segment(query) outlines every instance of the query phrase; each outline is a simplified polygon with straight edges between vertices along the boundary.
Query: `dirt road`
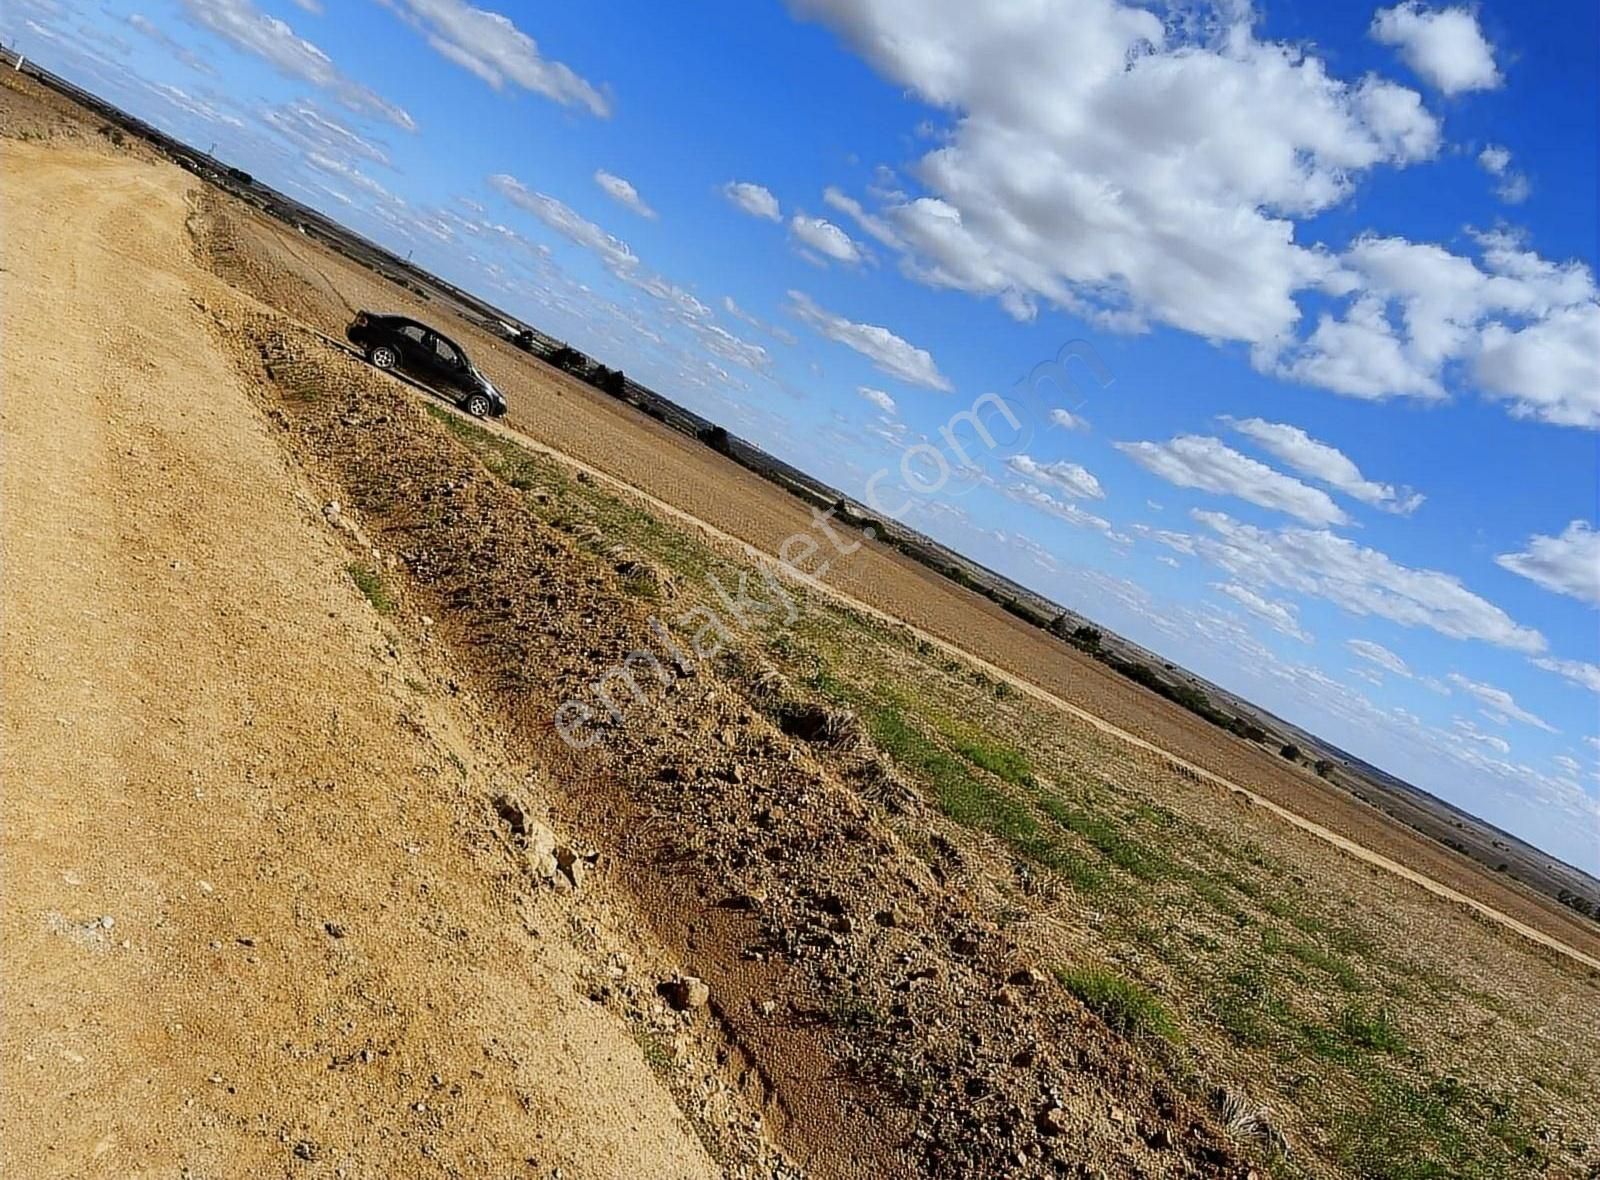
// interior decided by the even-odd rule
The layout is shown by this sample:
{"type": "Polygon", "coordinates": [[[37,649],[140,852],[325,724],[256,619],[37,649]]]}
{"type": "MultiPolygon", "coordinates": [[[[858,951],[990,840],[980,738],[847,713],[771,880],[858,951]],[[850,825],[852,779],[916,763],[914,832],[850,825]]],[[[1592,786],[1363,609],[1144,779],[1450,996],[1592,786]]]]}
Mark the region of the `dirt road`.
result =
{"type": "Polygon", "coordinates": [[[233,296],[192,265],[184,231],[186,175],[83,149],[7,143],[0,151],[3,234],[3,631],[3,1023],[0,1040],[8,1101],[0,1109],[0,1174],[26,1176],[512,1175],[703,1177],[719,1175],[620,1021],[579,998],[571,897],[530,899],[483,819],[485,792],[501,782],[536,791],[536,771],[499,760],[466,708],[432,688],[420,636],[393,634],[345,576],[349,554],[285,461],[192,302],[196,291],[233,296]]]}

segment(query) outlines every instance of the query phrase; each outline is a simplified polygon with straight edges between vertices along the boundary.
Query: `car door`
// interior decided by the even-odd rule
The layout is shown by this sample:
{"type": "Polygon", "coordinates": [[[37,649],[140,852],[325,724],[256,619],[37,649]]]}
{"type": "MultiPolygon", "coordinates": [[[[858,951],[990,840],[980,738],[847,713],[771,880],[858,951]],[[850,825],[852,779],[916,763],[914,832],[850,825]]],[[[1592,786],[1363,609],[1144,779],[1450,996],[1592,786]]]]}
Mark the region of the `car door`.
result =
{"type": "Polygon", "coordinates": [[[419,376],[432,376],[433,351],[428,342],[429,332],[419,324],[405,323],[395,332],[395,342],[401,354],[402,367],[419,376]]]}
{"type": "Polygon", "coordinates": [[[432,352],[432,361],[435,367],[435,379],[439,385],[459,390],[466,387],[467,366],[464,356],[453,343],[435,333],[430,333],[430,341],[432,352]]]}

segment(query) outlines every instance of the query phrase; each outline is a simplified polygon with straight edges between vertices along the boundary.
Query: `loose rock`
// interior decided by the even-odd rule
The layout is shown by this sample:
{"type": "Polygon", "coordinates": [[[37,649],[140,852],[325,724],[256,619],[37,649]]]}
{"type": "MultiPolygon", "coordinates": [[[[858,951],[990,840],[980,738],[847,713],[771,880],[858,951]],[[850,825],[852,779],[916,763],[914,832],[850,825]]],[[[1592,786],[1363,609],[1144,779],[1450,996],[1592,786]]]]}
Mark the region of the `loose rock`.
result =
{"type": "Polygon", "coordinates": [[[704,1006],[708,1003],[710,994],[708,985],[699,978],[692,976],[683,976],[675,979],[667,981],[660,985],[659,992],[672,1008],[680,1012],[693,1010],[704,1006]]]}

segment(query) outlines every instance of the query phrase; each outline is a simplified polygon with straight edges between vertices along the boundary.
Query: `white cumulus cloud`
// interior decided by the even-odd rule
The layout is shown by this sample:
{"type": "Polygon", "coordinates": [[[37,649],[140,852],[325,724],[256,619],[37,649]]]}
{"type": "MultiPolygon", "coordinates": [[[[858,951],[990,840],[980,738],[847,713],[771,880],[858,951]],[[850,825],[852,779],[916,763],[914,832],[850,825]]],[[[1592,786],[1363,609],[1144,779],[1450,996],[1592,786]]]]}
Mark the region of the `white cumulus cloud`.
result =
{"type": "Polygon", "coordinates": [[[884,391],[866,386],[860,386],[857,391],[860,396],[875,406],[885,415],[894,415],[897,411],[897,405],[891,395],[884,391]]]}
{"type": "Polygon", "coordinates": [[[260,10],[249,0],[181,0],[184,17],[192,24],[209,31],[243,51],[262,59],[282,74],[318,86],[351,111],[381,118],[410,132],[417,128],[408,112],[343,74],[324,50],[296,34],[289,24],[260,10]]]}
{"type": "Polygon", "coordinates": [[[1480,28],[1475,13],[1465,6],[1433,10],[1413,0],[1376,12],[1370,31],[1374,40],[1393,47],[1414,72],[1445,95],[1497,88],[1502,80],[1495,62],[1494,50],[1480,28]]]}
{"type": "Polygon", "coordinates": [[[1526,249],[1514,234],[1494,231],[1475,235],[1481,258],[1475,261],[1438,245],[1370,235],[1358,239],[1339,258],[1341,281],[1356,292],[1342,314],[1325,313],[1307,340],[1277,353],[1257,349],[1256,363],[1283,376],[1363,399],[1407,397],[1436,400],[1447,397],[1447,373],[1452,370],[1473,380],[1485,396],[1508,403],[1511,414],[1561,425],[1600,428],[1600,292],[1588,267],[1580,262],[1556,264],[1526,249]]]}
{"type": "Polygon", "coordinates": [[[1032,483],[1016,483],[1004,489],[1007,496],[1022,503],[1030,505],[1045,513],[1074,526],[1086,528],[1103,533],[1112,538],[1117,537],[1109,521],[1099,516],[1082,509],[1075,504],[1057,497],[1032,483]]]}
{"type": "Polygon", "coordinates": [[[859,248],[846,232],[827,220],[798,213],[790,220],[790,228],[796,239],[805,247],[819,255],[846,264],[857,264],[863,259],[859,248]]]}
{"type": "Polygon", "coordinates": [[[1266,622],[1275,630],[1285,635],[1306,643],[1312,642],[1312,636],[1301,627],[1295,608],[1290,604],[1268,599],[1246,586],[1236,583],[1214,583],[1213,588],[1231,599],[1252,614],[1266,622]]]}
{"type": "Polygon", "coordinates": [[[544,58],[536,42],[503,14],[475,7],[461,0],[381,0],[421,33],[430,47],[451,62],[467,70],[498,91],[509,84],[543,96],[562,105],[581,108],[602,119],[610,114],[610,104],[602,92],[565,64],[544,58]]]}
{"type": "Polygon", "coordinates": [[[1600,692],[1600,665],[1583,661],[1545,657],[1536,657],[1530,661],[1540,669],[1554,673],[1579,686],[1594,692],[1600,692]]]}
{"type": "Polygon", "coordinates": [[[1424,496],[1409,489],[1367,479],[1352,460],[1336,447],[1312,438],[1302,429],[1289,424],[1268,422],[1258,417],[1242,420],[1225,419],[1235,430],[1256,442],[1270,454],[1298,472],[1359,501],[1394,513],[1409,514],[1422,504],[1424,496]]]}
{"type": "Polygon", "coordinates": [[[849,196],[836,187],[830,186],[824,192],[823,201],[831,207],[844,213],[853,219],[863,231],[884,245],[898,250],[902,245],[898,235],[888,221],[867,211],[859,201],[849,196]]]}
{"type": "Polygon", "coordinates": [[[1349,518],[1327,494],[1226,446],[1216,438],[1183,434],[1165,443],[1147,442],[1118,442],[1115,446],[1146,469],[1173,484],[1217,494],[1237,497],[1272,510],[1283,512],[1311,524],[1346,524],[1349,518]]]}
{"type": "Polygon", "coordinates": [[[603,169],[597,169],[593,176],[596,184],[610,197],[639,215],[653,221],[658,215],[639,195],[634,185],[627,180],[603,169]]]}
{"type": "Polygon", "coordinates": [[[1474,681],[1458,673],[1451,673],[1448,678],[1449,682],[1478,701],[1485,716],[1498,724],[1505,724],[1513,720],[1550,733],[1559,732],[1541,718],[1518,705],[1510,693],[1502,689],[1485,683],[1474,681]]]}
{"type": "Polygon", "coordinates": [[[1267,530],[1236,521],[1223,513],[1195,510],[1191,515],[1211,531],[1195,540],[1200,555],[1245,584],[1276,587],[1325,599],[1356,616],[1377,616],[1408,627],[1422,626],[1454,639],[1472,639],[1531,655],[1542,654],[1549,645],[1539,630],[1518,624],[1504,610],[1467,588],[1456,576],[1440,571],[1403,566],[1382,552],[1321,529],[1294,527],[1267,530]]]}
{"type": "Polygon", "coordinates": [[[1484,147],[1477,157],[1480,166],[1498,181],[1495,188],[1496,197],[1508,204],[1520,204],[1530,196],[1532,186],[1526,175],[1510,168],[1512,156],[1510,151],[1502,146],[1490,144],[1484,147]]]}
{"type": "Polygon", "coordinates": [[[723,193],[735,206],[751,216],[776,222],[781,220],[780,206],[777,198],[770,190],[756,183],[744,181],[733,181],[724,186],[723,193]]]}
{"type": "Polygon", "coordinates": [[[1397,654],[1382,645],[1375,642],[1361,639],[1350,639],[1345,642],[1346,648],[1358,657],[1394,674],[1408,678],[1412,675],[1405,661],[1397,654]]]}
{"type": "Polygon", "coordinates": [[[915,168],[927,195],[886,194],[881,241],[905,243],[908,271],[925,283],[995,297],[1009,314],[1027,320],[1042,302],[1128,327],[1153,318],[1211,338],[1264,343],[1290,332],[1299,315],[1293,294],[1329,273],[1328,258],[1295,242],[1294,221],[1342,202],[1366,170],[1429,158],[1439,147],[1439,125],[1413,91],[1375,77],[1343,82],[1302,46],[1258,40],[1242,7],[1211,34],[1192,36],[1147,9],[1111,0],[996,5],[907,4],[899,0],[796,0],[796,9],[833,25],[876,68],[952,118],[953,124],[915,168]]]}
{"type": "Polygon", "coordinates": [[[1573,520],[1558,537],[1537,534],[1531,537],[1523,551],[1496,556],[1496,562],[1502,567],[1532,581],[1548,590],[1600,607],[1600,532],[1584,520],[1573,520]]]}
{"type": "Polygon", "coordinates": [[[885,327],[852,321],[821,307],[801,291],[789,290],[790,313],[820,334],[863,355],[881,371],[910,384],[945,392],[951,391],[954,387],[939,370],[930,353],[911,344],[885,327]]]}
{"type": "Polygon", "coordinates": [[[1007,463],[1014,471],[1038,483],[1054,487],[1076,498],[1103,499],[1105,492],[1096,477],[1081,465],[1062,460],[1041,463],[1027,454],[1011,456],[1007,463]]]}

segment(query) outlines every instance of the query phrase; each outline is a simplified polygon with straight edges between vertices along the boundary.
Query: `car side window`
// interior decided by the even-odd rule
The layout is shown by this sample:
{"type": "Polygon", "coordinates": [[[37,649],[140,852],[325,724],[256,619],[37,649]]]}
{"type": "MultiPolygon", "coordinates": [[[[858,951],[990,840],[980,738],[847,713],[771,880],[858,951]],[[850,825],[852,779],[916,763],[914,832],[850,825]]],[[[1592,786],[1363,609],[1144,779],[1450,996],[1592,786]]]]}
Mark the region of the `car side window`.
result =
{"type": "Polygon", "coordinates": [[[463,364],[460,353],[448,342],[442,338],[435,336],[432,343],[439,363],[446,368],[460,368],[463,364]]]}
{"type": "Polygon", "coordinates": [[[407,325],[400,329],[399,334],[402,336],[415,343],[422,344],[424,337],[424,329],[418,325],[407,325]]]}

